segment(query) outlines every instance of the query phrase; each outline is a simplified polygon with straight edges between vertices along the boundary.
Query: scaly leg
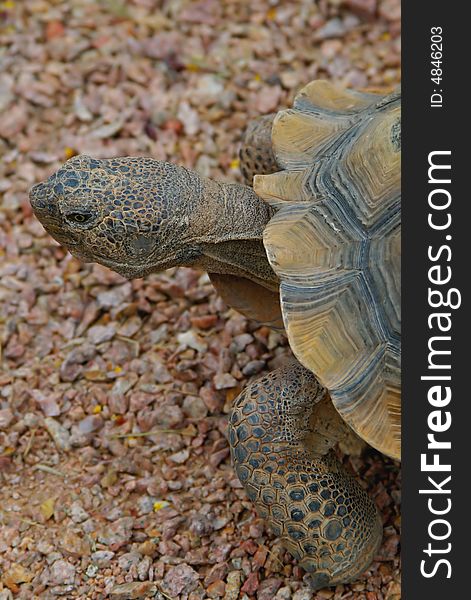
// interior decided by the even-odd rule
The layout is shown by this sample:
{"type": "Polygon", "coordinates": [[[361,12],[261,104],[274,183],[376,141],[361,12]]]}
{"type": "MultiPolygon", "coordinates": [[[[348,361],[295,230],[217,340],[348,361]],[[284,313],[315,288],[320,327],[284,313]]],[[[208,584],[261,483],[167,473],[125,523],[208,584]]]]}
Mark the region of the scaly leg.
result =
{"type": "Polygon", "coordinates": [[[273,122],[276,114],[269,114],[257,118],[250,122],[243,136],[242,145],[239,152],[240,164],[240,168],[246,184],[251,186],[253,183],[253,177],[257,174],[270,174],[281,170],[278,166],[272,149],[271,134],[273,122]]]}
{"type": "Polygon", "coordinates": [[[272,372],[252,383],[237,398],[231,414],[229,432],[232,458],[237,474],[260,516],[266,519],[272,531],[281,538],[283,545],[311,575],[311,586],[318,588],[351,581],[360,575],[370,564],[382,538],[382,524],[377,508],[357,481],[343,469],[331,448],[347,434],[347,426],[335,410],[326,391],[311,372],[297,362],[272,372]]]}

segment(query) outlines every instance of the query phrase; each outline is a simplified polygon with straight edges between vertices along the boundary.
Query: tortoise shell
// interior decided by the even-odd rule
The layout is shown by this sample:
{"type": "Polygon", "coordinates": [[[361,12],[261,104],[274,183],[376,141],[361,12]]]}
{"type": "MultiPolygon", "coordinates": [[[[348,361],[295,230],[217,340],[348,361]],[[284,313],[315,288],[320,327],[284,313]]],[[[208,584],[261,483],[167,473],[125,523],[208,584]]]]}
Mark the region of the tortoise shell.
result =
{"type": "Polygon", "coordinates": [[[264,243],[271,266],[280,278],[280,299],[284,324],[292,350],[300,362],[312,371],[329,391],[334,405],[342,417],[366,442],[391,457],[400,458],[400,428],[401,406],[400,379],[400,238],[401,224],[400,201],[400,92],[385,96],[349,91],[325,81],[315,81],[305,87],[295,98],[293,108],[277,113],[272,130],[272,144],[277,163],[283,170],[275,174],[254,176],[254,188],[257,194],[278,209],[264,232],[264,243]]]}

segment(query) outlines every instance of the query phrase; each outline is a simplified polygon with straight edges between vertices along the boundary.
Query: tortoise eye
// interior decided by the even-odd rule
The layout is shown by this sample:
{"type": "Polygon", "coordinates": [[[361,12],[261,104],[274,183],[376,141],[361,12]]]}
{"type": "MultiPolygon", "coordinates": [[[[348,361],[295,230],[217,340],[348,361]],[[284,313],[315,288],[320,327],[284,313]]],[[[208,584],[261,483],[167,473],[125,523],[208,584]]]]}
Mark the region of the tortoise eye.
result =
{"type": "Polygon", "coordinates": [[[90,221],[93,216],[92,213],[88,212],[80,212],[76,211],[78,212],[71,212],[66,215],[67,220],[68,220],[73,223],[81,224],[85,224],[90,221]]]}

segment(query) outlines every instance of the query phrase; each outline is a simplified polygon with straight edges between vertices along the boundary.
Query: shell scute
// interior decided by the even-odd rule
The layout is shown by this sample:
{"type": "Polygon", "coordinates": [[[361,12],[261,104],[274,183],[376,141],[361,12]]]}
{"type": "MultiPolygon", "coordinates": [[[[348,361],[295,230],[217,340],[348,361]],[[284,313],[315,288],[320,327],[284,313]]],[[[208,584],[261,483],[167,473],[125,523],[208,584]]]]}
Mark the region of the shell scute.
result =
{"type": "Polygon", "coordinates": [[[396,93],[385,97],[342,90],[325,82],[313,82],[298,94],[293,109],[283,112],[276,118],[272,135],[275,154],[286,171],[256,178],[256,192],[278,209],[265,231],[264,241],[270,263],[280,278],[280,296],[284,323],[293,351],[300,362],[312,371],[329,390],[335,407],[349,425],[366,441],[383,452],[398,459],[400,455],[400,98],[396,93]]]}

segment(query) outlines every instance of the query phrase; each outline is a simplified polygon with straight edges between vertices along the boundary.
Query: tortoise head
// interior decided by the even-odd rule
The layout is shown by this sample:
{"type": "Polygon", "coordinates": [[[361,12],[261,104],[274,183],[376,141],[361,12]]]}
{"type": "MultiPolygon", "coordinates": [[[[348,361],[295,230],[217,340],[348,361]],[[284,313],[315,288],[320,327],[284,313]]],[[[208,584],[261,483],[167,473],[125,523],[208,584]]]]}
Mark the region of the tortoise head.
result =
{"type": "Polygon", "coordinates": [[[47,180],[34,186],[30,192],[30,201],[35,214],[49,234],[83,262],[98,262],[129,278],[141,277],[151,272],[160,271],[176,265],[192,265],[199,255],[197,237],[190,224],[192,212],[201,193],[202,183],[198,176],[181,167],[149,158],[131,158],[95,159],[83,155],[72,158],[47,180]]]}

